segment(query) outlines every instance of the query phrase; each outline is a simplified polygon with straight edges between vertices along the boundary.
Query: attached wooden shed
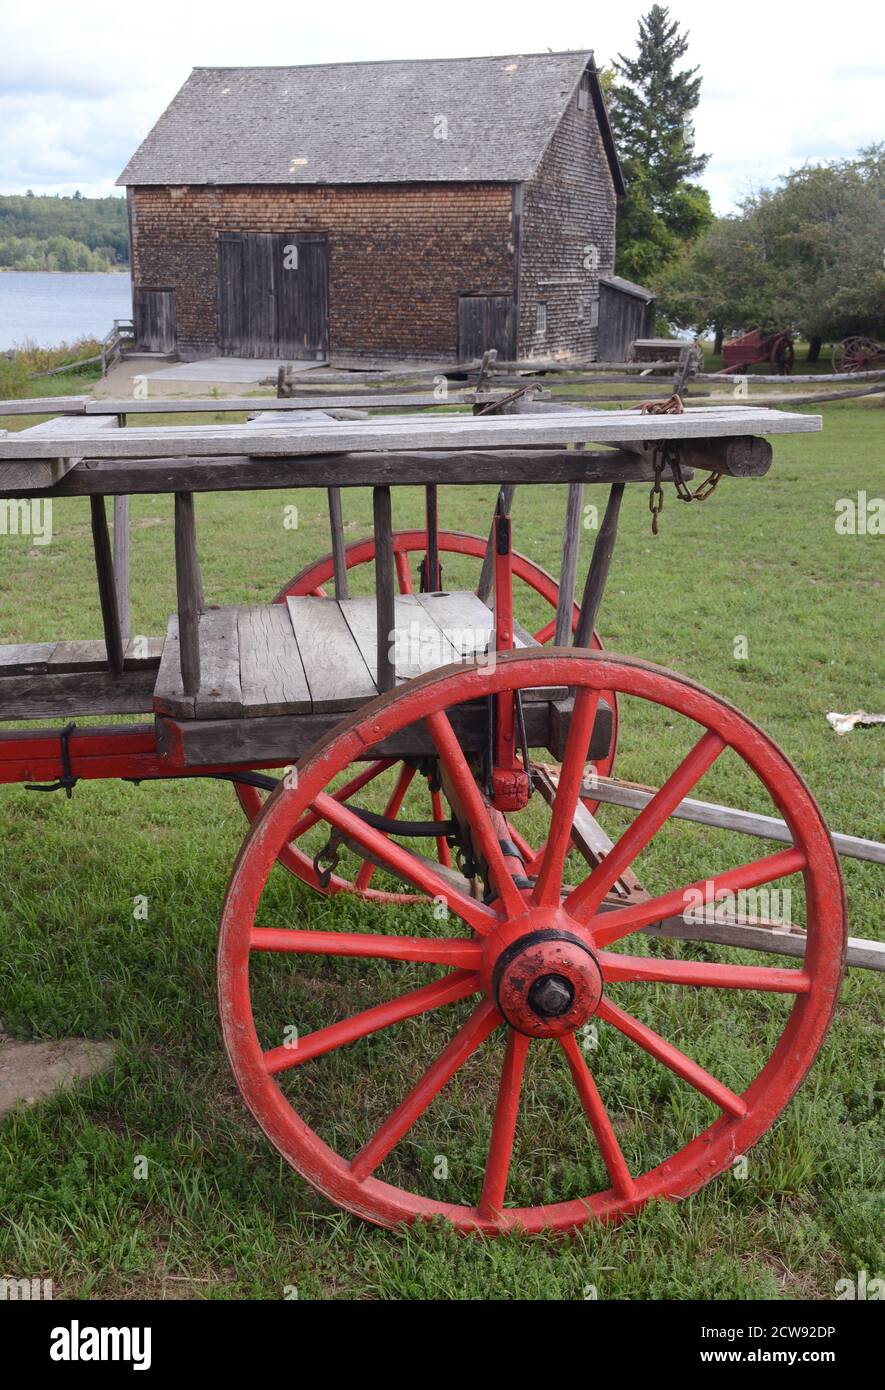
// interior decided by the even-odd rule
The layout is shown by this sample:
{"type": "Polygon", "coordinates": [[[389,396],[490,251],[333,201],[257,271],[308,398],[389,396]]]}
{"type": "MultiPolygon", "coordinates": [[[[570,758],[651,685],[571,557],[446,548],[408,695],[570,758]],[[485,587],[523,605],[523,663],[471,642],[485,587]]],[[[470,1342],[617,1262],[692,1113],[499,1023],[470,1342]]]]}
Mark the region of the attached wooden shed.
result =
{"type": "Polygon", "coordinates": [[[600,275],[598,357],[600,361],[625,362],[628,348],[635,339],[651,337],[654,331],[656,315],[656,297],[651,291],[619,276],[613,275],[600,275]]]}
{"type": "Polygon", "coordinates": [[[493,346],[502,357],[597,355],[600,279],[613,271],[616,203],[624,187],[591,51],[499,57],[298,67],[195,69],[117,181],[128,189],[135,320],[142,347],[167,349],[171,333],[181,357],[227,354],[285,358],[368,357],[466,360],[493,346]]]}

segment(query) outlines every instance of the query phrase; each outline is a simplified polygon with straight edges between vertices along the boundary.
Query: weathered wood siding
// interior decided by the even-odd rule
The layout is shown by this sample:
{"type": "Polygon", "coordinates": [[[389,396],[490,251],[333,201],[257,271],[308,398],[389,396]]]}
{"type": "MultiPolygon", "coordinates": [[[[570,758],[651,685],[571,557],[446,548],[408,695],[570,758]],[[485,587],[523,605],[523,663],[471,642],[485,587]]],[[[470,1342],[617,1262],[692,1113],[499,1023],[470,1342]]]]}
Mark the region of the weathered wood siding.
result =
{"type": "Polygon", "coordinates": [[[133,291],[133,318],[136,346],[143,351],[170,353],[176,351],[176,332],[173,290],[168,288],[149,288],[136,285],[133,291]]]}
{"type": "Polygon", "coordinates": [[[519,320],[517,349],[520,357],[558,353],[597,356],[596,313],[600,274],[611,274],[614,265],[616,194],[592,100],[582,110],[574,93],[535,173],[523,187],[518,280],[519,320]],[[546,305],[546,334],[538,330],[538,304],[546,305]]]}
{"type": "Polygon", "coordinates": [[[468,361],[481,356],[487,349],[496,349],[500,358],[512,358],[515,352],[515,315],[512,295],[476,295],[460,297],[458,307],[458,347],[460,360],[468,361]]]}
{"type": "Polygon", "coordinates": [[[324,234],[328,244],[330,349],[337,354],[457,360],[458,297],[467,292],[494,293],[513,287],[510,184],[395,185],[136,188],[133,199],[133,270],[137,281],[173,285],[180,355],[190,357],[219,352],[218,237],[227,234],[324,234]]]}
{"type": "Polygon", "coordinates": [[[637,296],[620,290],[614,286],[603,283],[600,287],[598,348],[598,357],[600,361],[625,362],[628,347],[635,339],[652,336],[655,323],[655,306],[637,296]]]}
{"type": "Polygon", "coordinates": [[[287,357],[297,359],[324,359],[328,350],[328,282],[326,241],[322,237],[287,234],[222,234],[218,240],[218,320],[219,344],[223,353],[245,357],[287,357]]]}

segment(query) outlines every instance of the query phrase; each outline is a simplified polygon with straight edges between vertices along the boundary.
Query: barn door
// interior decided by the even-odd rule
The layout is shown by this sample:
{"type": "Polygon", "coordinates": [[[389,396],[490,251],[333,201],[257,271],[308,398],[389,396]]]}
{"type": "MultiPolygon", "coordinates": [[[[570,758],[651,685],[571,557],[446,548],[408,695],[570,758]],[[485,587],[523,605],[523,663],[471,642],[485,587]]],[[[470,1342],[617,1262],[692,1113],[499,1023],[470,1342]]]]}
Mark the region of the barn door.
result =
{"type": "Polygon", "coordinates": [[[176,334],[174,313],[173,292],[169,289],[135,287],[133,295],[133,317],[136,347],[145,352],[172,353],[176,350],[176,334]]]}
{"type": "Polygon", "coordinates": [[[458,302],[458,352],[460,361],[468,361],[481,356],[487,350],[496,348],[499,357],[506,360],[514,355],[513,340],[513,297],[509,295],[460,295],[458,302]]]}
{"type": "Polygon", "coordinates": [[[283,357],[295,359],[324,359],[328,350],[328,279],[326,242],[324,237],[293,234],[225,234],[219,237],[219,340],[222,353],[246,357],[283,357]]]}

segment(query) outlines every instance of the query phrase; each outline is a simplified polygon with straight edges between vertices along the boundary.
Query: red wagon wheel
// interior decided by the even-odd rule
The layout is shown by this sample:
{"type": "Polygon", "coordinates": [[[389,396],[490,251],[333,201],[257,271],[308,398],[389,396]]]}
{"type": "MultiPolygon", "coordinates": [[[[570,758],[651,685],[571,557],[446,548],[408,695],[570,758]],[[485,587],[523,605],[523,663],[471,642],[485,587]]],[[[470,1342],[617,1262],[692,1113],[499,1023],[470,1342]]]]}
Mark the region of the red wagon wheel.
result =
{"type": "MultiPolygon", "coordinates": [[[[822,1044],[835,1004],[844,962],[845,906],[838,861],[820,811],[797,771],[772,741],[733,706],[687,679],[638,660],[559,649],[504,654],[493,668],[435,672],[374,700],[342,725],[301,764],[297,788],[279,787],[249,830],[228,886],[218,945],[218,993],[225,1047],[247,1105],[281,1156],[335,1203],[383,1226],[442,1216],[464,1231],[569,1230],[590,1220],[623,1217],[654,1197],[683,1198],[727,1168],[764,1134],[795,1092],[822,1044]],[[450,723],[449,711],[464,702],[503,692],[558,685],[574,687],[576,699],[543,860],[533,886],[511,876],[503,843],[450,723]],[[271,870],[301,817],[314,815],[448,908],[449,922],[442,928],[428,909],[411,936],[366,932],[260,925],[261,898],[271,870]],[[328,791],[334,780],[382,739],[423,720],[470,824],[473,841],[488,866],[486,901],[467,895],[426,859],[415,858],[328,791]],[[564,890],[563,873],[590,727],[601,691],[614,689],[689,720],[694,746],[609,852],[579,884],[564,890]],[[606,892],[649,843],[726,747],[739,757],[768,791],[792,831],[793,846],[723,871],[717,866],[694,884],[671,868],[668,892],[606,911],[606,892]],[[684,910],[690,894],[714,904],[724,892],[750,890],[800,872],[804,880],[807,938],[804,961],[788,968],[634,954],[637,929],[684,910]],[[406,1020],[430,1033],[435,1060],[377,1125],[362,1144],[348,1143],[355,1117],[335,1114],[320,1080],[317,1130],[296,1109],[290,1093],[311,1086],[310,1069],[342,1047],[406,1020]],[[263,997],[251,967],[258,957],[283,972],[283,999],[291,998],[290,971],[303,956],[327,958],[331,970],[341,970],[344,958],[385,961],[446,967],[440,978],[302,1036],[295,1045],[280,1045],[281,1019],[265,1023],[263,997]],[[419,1189],[430,1184],[397,1147],[468,1060],[471,1077],[457,1088],[464,1102],[492,1115],[486,1160],[469,1202],[445,1202],[419,1189]],[[780,994],[791,1006],[769,1053],[770,1038],[742,1054],[749,1085],[729,1056],[726,1078],[718,1077],[642,1020],[664,985],[680,990],[679,1008],[668,1014],[684,1047],[703,1048],[706,1025],[690,1032],[700,1006],[681,991],[699,991],[705,1007],[747,990],[745,1008],[780,994]],[[524,1196],[527,1159],[514,1145],[535,1089],[521,1086],[528,1053],[552,1067],[561,1049],[557,1089],[572,1087],[586,1118],[586,1130],[575,1137],[576,1156],[554,1153],[542,1181],[542,1200],[507,1206],[508,1189],[524,1196]],[[660,1064],[695,1093],[690,1125],[673,1127],[673,1114],[686,1115],[685,1099],[629,1098],[644,1120],[635,1148],[659,1142],[665,1156],[648,1167],[625,1155],[610,1113],[618,1101],[605,1068],[593,1075],[576,1034],[592,1021],[643,1064],[641,1085],[655,1088],[660,1064]],[[492,1066],[490,1036],[503,1028],[507,1044],[492,1106],[478,1074],[492,1066]],[[608,1176],[600,1191],[582,1187],[599,1153],[608,1176]],[[636,1015],[617,1000],[624,988],[639,992],[636,1015]],[[408,1179],[390,1183],[377,1174],[387,1163],[408,1179]],[[474,1005],[461,1027],[446,1011],[474,1005]],[[567,1172],[579,1189],[558,1200],[567,1172]]],[[[378,1073],[368,1062],[357,1093],[388,1102],[378,1073]]],[[[479,1122],[472,1112],[463,1119],[471,1143],[479,1122]]],[[[444,1122],[448,1135],[457,1125],[450,1106],[444,1122]]],[[[681,819],[668,832],[688,833],[681,819]]],[[[355,1057],[372,1058],[365,1044],[355,1057]]]]}
{"type": "MultiPolygon", "coordinates": [[[[316,820],[306,816],[281,854],[286,867],[314,889],[322,893],[355,892],[372,899],[392,903],[413,903],[415,896],[370,887],[376,867],[366,862],[354,880],[335,873],[321,877],[314,866],[314,855],[297,842],[316,826],[316,820]]],[[[279,591],[274,601],[283,604],[288,596],[324,596],[325,586],[333,579],[334,561],[331,552],[305,567],[279,591]]],[[[413,585],[409,556],[427,554],[427,532],[422,529],[396,531],[393,536],[394,559],[400,593],[412,593],[413,585]]],[[[560,589],[554,577],[526,556],[513,551],[513,575],[538,594],[555,610],[560,589]]],[[[449,531],[439,531],[439,551],[484,560],[487,541],[478,535],[449,531]]],[[[399,765],[383,812],[389,819],[398,817],[417,770],[403,763],[399,765]]],[[[618,737],[618,712],[616,692],[605,692],[613,714],[608,751],[596,764],[598,775],[609,776],[613,769],[618,737]]],[[[351,795],[389,770],[395,764],[379,760],[336,792],[337,796],[351,795]]],[[[375,545],[373,537],[350,544],[345,551],[347,569],[374,563],[375,545]]],[[[236,794],[250,822],[259,813],[265,794],[256,787],[236,783],[236,794]]],[[[429,788],[432,819],[445,820],[445,812],[440,792],[429,788]]],[[[540,643],[551,641],[556,623],[553,617],[533,634],[540,643]]],[[[438,840],[436,848],[439,860],[446,867],[452,862],[445,839],[438,840]]],[[[572,631],[576,630],[580,611],[578,603],[573,604],[572,631]]],[[[603,650],[601,638],[593,633],[592,649],[603,650]]],[[[521,850],[530,857],[535,850],[522,840],[521,850]]],[[[588,800],[587,806],[594,811],[596,803],[588,800]]]]}
{"type": "Polygon", "coordinates": [[[861,336],[852,336],[833,346],[832,354],[832,364],[835,372],[840,373],[865,370],[874,365],[880,358],[885,357],[885,348],[875,340],[861,336]]]}

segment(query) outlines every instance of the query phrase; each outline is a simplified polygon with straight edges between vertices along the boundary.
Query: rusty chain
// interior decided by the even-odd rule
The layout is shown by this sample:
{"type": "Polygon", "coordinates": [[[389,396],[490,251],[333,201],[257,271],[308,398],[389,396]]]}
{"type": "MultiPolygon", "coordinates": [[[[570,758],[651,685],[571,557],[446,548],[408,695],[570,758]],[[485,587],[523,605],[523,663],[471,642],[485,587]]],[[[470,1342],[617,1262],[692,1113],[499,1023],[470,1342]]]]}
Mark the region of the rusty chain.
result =
{"type": "MultiPolygon", "coordinates": [[[[685,502],[702,502],[708,499],[716,489],[723,475],[714,471],[694,490],[690,489],[684,479],[678,445],[671,441],[663,440],[645,445],[653,449],[654,480],[649,496],[649,508],[652,518],[652,534],[657,536],[659,532],[659,518],[664,506],[664,495],[662,479],[665,468],[669,467],[671,476],[678,498],[685,502]]],[[[684,414],[684,406],[681,398],[677,393],[664,401],[650,401],[642,403],[639,408],[641,414],[684,414]]]]}

